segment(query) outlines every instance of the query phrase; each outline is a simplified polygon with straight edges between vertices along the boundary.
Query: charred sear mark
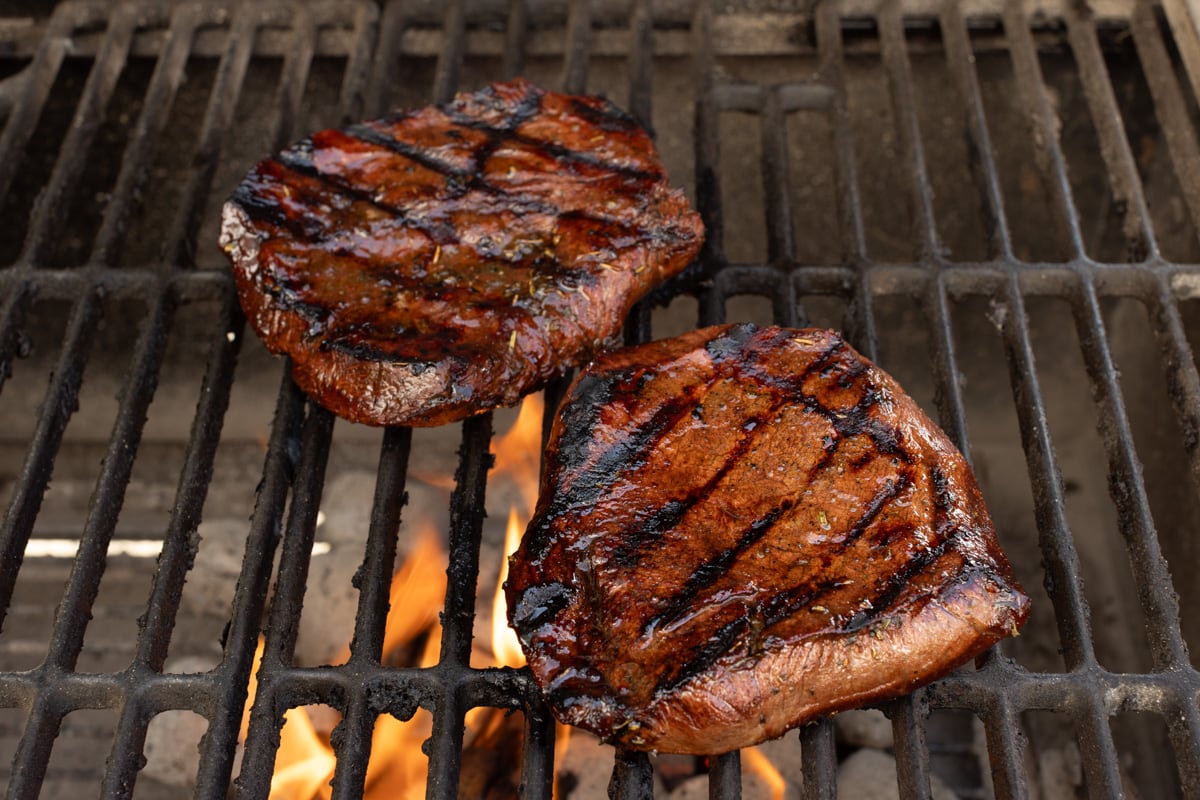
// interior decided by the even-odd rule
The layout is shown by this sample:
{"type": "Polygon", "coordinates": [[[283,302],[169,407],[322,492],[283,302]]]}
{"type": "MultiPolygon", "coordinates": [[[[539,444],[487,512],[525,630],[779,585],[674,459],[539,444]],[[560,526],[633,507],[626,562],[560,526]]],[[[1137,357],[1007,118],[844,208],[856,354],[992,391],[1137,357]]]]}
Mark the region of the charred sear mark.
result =
{"type": "Polygon", "coordinates": [[[731,327],[720,335],[709,340],[705,345],[705,349],[712,357],[715,363],[719,364],[733,358],[743,358],[746,345],[759,330],[757,326],[751,323],[746,323],[731,327]]]}
{"type": "Polygon", "coordinates": [[[298,314],[309,323],[310,331],[317,333],[323,332],[325,326],[331,316],[330,310],[322,306],[306,302],[300,299],[292,289],[264,281],[261,287],[262,291],[273,299],[281,308],[298,314]]]}
{"type": "Polygon", "coordinates": [[[695,502],[691,497],[685,500],[672,499],[667,501],[644,518],[635,519],[636,528],[624,530],[617,536],[621,543],[609,556],[608,563],[622,569],[633,569],[638,565],[641,555],[648,546],[659,540],[662,535],[676,527],[695,502]]]}
{"type": "Polygon", "coordinates": [[[795,384],[798,391],[807,378],[819,373],[831,365],[836,357],[841,355],[847,350],[848,346],[844,339],[836,336],[831,343],[812,361],[808,364],[798,378],[795,384]]]}
{"type": "Polygon", "coordinates": [[[256,190],[255,186],[248,181],[239,185],[229,199],[238,205],[251,220],[286,230],[292,235],[302,239],[309,239],[309,233],[305,226],[293,224],[293,220],[287,215],[279,204],[271,199],[269,195],[256,190]]]}
{"type": "Polygon", "coordinates": [[[423,217],[421,218],[410,216],[405,209],[377,199],[374,194],[350,183],[340,176],[319,171],[311,163],[297,162],[280,155],[276,160],[281,166],[304,177],[317,180],[328,185],[331,191],[351,200],[367,204],[415,229],[425,233],[437,245],[459,244],[457,232],[454,227],[446,223],[423,217]]]}
{"type": "MultiPolygon", "coordinates": [[[[784,402],[780,397],[776,399],[766,410],[743,420],[740,425],[747,433],[739,438],[719,468],[704,484],[691,488],[683,498],[672,498],[664,507],[661,514],[656,512],[652,517],[659,525],[640,524],[637,530],[625,530],[618,537],[622,544],[615,549],[610,557],[614,564],[628,569],[637,565],[641,552],[655,544],[662,535],[679,524],[686,513],[711,496],[732,468],[737,465],[756,444],[766,428],[765,423],[778,413],[784,402]]],[[[693,413],[699,406],[692,406],[693,413]]]]}
{"type": "Polygon", "coordinates": [[[671,598],[660,613],[652,617],[643,625],[642,632],[646,634],[663,625],[669,625],[678,620],[691,606],[700,592],[710,587],[728,573],[739,557],[766,535],[779,519],[793,504],[789,501],[785,501],[756,520],[741,533],[733,546],[716,554],[711,560],[698,566],[678,593],[671,598]]]}
{"type": "MultiPolygon", "coordinates": [[[[515,143],[549,155],[561,161],[586,165],[639,180],[654,181],[661,179],[661,174],[602,160],[588,153],[572,150],[561,145],[521,134],[518,128],[541,110],[542,93],[530,91],[516,108],[510,108],[505,100],[498,97],[492,109],[508,114],[504,124],[499,126],[468,113],[469,107],[458,105],[446,108],[444,112],[452,123],[484,134],[488,137],[488,151],[494,150],[504,143],[515,143]]],[[[629,134],[637,129],[637,122],[610,105],[608,112],[592,108],[572,99],[572,109],[598,127],[609,132],[629,134]]]]}
{"type": "MultiPolygon", "coordinates": [[[[553,521],[575,509],[591,507],[609,491],[623,469],[631,469],[641,465],[662,439],[694,405],[696,393],[703,387],[698,384],[687,394],[662,405],[651,418],[600,453],[591,464],[587,466],[587,456],[576,453],[581,447],[586,448],[592,434],[592,429],[569,429],[563,438],[561,449],[565,449],[569,456],[584,462],[566,475],[566,486],[559,486],[543,516],[553,521]],[[582,445],[575,445],[574,438],[581,440],[582,445]]],[[[550,529],[532,538],[527,544],[533,558],[540,558],[549,545],[550,529]]]]}
{"type": "Polygon", "coordinates": [[[552,582],[530,587],[524,591],[512,610],[511,617],[512,624],[518,634],[527,646],[529,640],[536,632],[538,628],[551,619],[570,603],[575,593],[563,583],[552,582]]]}
{"type": "Polygon", "coordinates": [[[462,169],[434,157],[419,147],[396,139],[387,133],[363,124],[354,124],[343,129],[344,133],[353,138],[394,152],[428,169],[450,178],[468,179],[473,174],[469,171],[462,169]]]}
{"type": "MultiPolygon", "coordinates": [[[[464,170],[427,155],[420,148],[394,139],[386,133],[360,124],[344,129],[347,135],[386,149],[436,172],[445,178],[447,197],[459,198],[472,190],[502,199],[508,208],[519,215],[541,214],[566,220],[575,218],[604,227],[596,236],[628,236],[640,239],[652,238],[651,233],[627,219],[609,217],[591,210],[581,209],[566,210],[523,192],[513,192],[489,182],[481,166],[475,170],[464,170]]],[[[365,203],[428,235],[438,244],[459,243],[458,234],[451,225],[423,215],[410,214],[408,209],[381,201],[373,188],[356,185],[338,174],[319,171],[312,160],[310,148],[288,148],[276,157],[276,162],[297,174],[320,181],[333,191],[349,199],[365,203]]],[[[509,135],[500,129],[494,129],[500,134],[509,135]]],[[[487,258],[494,254],[480,253],[487,258]]]]}
{"type": "MultiPolygon", "coordinates": [[[[490,85],[475,93],[472,97],[475,102],[506,117],[504,128],[515,129],[536,115],[541,109],[545,91],[530,84],[518,102],[514,104],[498,92],[494,86],[490,85]]],[[[467,113],[472,108],[471,104],[460,101],[456,101],[442,110],[452,119],[459,118],[470,123],[482,122],[482,120],[467,113]]]]}
{"type": "Polygon", "coordinates": [[[848,620],[843,629],[847,633],[852,633],[868,625],[891,607],[912,579],[942,558],[964,533],[960,527],[952,527],[938,544],[920,552],[891,574],[880,591],[873,597],[869,599],[870,607],[860,611],[848,620]]]}
{"type": "Polygon", "coordinates": [[[790,591],[778,593],[756,607],[753,614],[746,613],[724,624],[686,661],[681,664],[677,670],[664,676],[658,683],[656,692],[671,691],[696,676],[705,672],[720,659],[734,652],[747,635],[754,631],[760,637],[763,630],[793,615],[799,610],[808,608],[818,597],[839,587],[834,582],[823,582],[814,587],[798,587],[790,591]]]}
{"type": "Polygon", "coordinates": [[[903,472],[895,479],[888,479],[874,496],[863,515],[854,523],[848,531],[845,538],[834,545],[841,551],[846,550],[860,538],[875,520],[887,504],[905,490],[911,481],[910,473],[903,472]]]}
{"type": "Polygon", "coordinates": [[[732,650],[741,638],[750,628],[749,619],[743,616],[730,621],[717,629],[689,659],[678,666],[676,670],[670,671],[659,680],[656,689],[656,694],[675,689],[692,678],[706,671],[718,660],[732,650]]]}
{"type": "Polygon", "coordinates": [[[630,115],[610,103],[604,101],[599,108],[573,97],[568,102],[572,113],[587,120],[598,128],[607,132],[629,134],[637,131],[640,127],[636,120],[630,115]]]}

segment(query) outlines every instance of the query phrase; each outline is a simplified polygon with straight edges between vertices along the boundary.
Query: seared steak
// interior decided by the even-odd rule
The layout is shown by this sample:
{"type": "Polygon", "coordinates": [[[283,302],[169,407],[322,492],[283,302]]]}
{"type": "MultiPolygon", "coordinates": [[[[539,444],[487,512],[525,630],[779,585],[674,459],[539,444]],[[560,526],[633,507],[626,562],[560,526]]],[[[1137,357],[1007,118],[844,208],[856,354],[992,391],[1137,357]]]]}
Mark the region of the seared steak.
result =
{"type": "Polygon", "coordinates": [[[436,425],[516,400],[611,342],[632,305],[658,283],[684,269],[702,246],[702,225],[681,192],[671,189],[649,136],[633,119],[603,99],[551,93],[520,80],[461,95],[445,104],[314,134],[253,168],[224,207],[221,245],[231,258],[242,304],[250,322],[272,351],[291,355],[296,382],[329,409],[351,420],[375,424],[436,425]]]}
{"type": "Polygon", "coordinates": [[[538,506],[511,564],[506,588],[509,614],[537,681],[561,719],[629,747],[687,753],[719,753],[773,738],[813,717],[903,693],[946,673],[1019,629],[1029,606],[1000,548],[975,480],[961,454],[892,379],[830,331],[740,326],[715,327],[601,356],[576,378],[552,428],[538,506]]]}

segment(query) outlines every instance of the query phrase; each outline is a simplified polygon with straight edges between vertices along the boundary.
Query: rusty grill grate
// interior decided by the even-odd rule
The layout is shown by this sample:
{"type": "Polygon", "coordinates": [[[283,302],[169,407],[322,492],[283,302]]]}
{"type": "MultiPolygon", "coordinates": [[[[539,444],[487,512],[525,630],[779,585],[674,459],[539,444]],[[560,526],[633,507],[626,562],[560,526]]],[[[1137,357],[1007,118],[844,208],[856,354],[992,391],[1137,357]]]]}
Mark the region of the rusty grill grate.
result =
{"type": "MultiPolygon", "coordinates": [[[[231,281],[213,244],[218,203],[250,162],[307,130],[452,96],[457,88],[523,73],[571,92],[604,89],[657,132],[673,176],[690,187],[710,234],[698,266],[637,308],[625,327],[630,343],[734,319],[843,327],[858,348],[897,374],[975,463],[1001,533],[1038,605],[1026,635],[915,695],[889,704],[901,796],[925,797],[941,762],[976,752],[941,729],[947,721],[982,727],[984,764],[954,786],[961,797],[1045,797],[1043,744],[1069,742],[1089,797],[1200,795],[1200,678],[1195,669],[1198,588],[1181,579],[1194,568],[1200,459],[1200,379],[1190,345],[1200,329],[1200,117],[1187,66],[1198,41],[1177,3],[1062,4],[834,2],[724,12],[705,2],[531,3],[351,4],[276,1],[252,4],[64,2],[46,19],[0,19],[0,380],[7,412],[0,565],[0,706],[16,710],[7,796],[28,799],[58,784],[49,764],[68,716],[82,708],[114,711],[107,760],[94,776],[105,798],[133,795],[152,718],[170,709],[191,709],[206,720],[194,795],[266,797],[285,709],[320,702],[340,710],[333,797],[361,796],[376,716],[432,711],[427,797],[457,796],[465,712],[480,705],[524,710],[523,794],[551,797],[555,726],[523,671],[470,667],[493,414],[464,422],[446,530],[451,558],[438,665],[422,669],[382,666],[383,631],[413,448],[412,430],[382,432],[349,661],[336,667],[293,666],[329,459],[340,457],[333,419],[282,378],[239,568],[217,666],[207,673],[163,671],[187,631],[176,624],[212,488],[225,479],[218,452],[240,421],[229,409],[241,386],[257,386],[231,281]],[[179,483],[145,536],[162,542],[132,645],[98,667],[86,654],[113,536],[128,529],[137,471],[160,443],[152,408],[176,339],[191,341],[204,374],[182,399],[192,423],[171,476],[179,483]],[[121,358],[111,433],[89,452],[102,462],[73,536],[78,542],[42,653],[31,665],[10,659],[28,542],[49,524],[72,419],[91,420],[84,376],[114,348],[121,358]],[[33,403],[10,397],[39,341],[54,351],[33,403]],[[247,744],[235,768],[239,730],[259,632],[266,634],[247,744]]],[[[829,721],[801,730],[802,762],[778,766],[810,798],[836,797],[838,750],[829,721]]],[[[649,797],[654,787],[650,758],[617,752],[610,797],[649,797]]],[[[741,795],[739,754],[711,761],[712,797],[741,795]]]]}

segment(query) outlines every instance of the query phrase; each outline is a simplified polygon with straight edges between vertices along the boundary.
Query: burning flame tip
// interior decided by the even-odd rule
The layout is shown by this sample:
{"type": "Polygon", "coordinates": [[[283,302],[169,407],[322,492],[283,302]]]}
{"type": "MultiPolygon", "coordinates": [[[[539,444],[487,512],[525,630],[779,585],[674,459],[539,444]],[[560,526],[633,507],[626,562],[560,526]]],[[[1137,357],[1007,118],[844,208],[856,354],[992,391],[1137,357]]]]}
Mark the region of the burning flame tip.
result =
{"type": "MultiPolygon", "coordinates": [[[[439,618],[446,592],[446,551],[433,520],[416,520],[411,547],[393,576],[383,650],[385,659],[427,637],[420,651],[406,650],[407,657],[423,667],[438,663],[441,635],[439,618]]],[[[539,394],[525,398],[512,428],[494,441],[495,469],[493,475],[511,483],[521,504],[514,502],[508,514],[503,560],[493,602],[492,653],[496,665],[518,667],[527,663],[515,634],[508,626],[503,586],[508,573],[508,556],[515,551],[537,498],[544,402],[539,394]]],[[[422,797],[428,764],[420,745],[431,733],[429,716],[422,713],[405,722],[384,713],[376,721],[366,779],[366,797],[422,797]]],[[[270,797],[285,800],[328,800],[336,756],[303,707],[287,710],[270,797]]],[[[492,729],[504,716],[484,713],[495,709],[480,708],[468,713],[465,722],[479,737],[492,729]]],[[[451,476],[411,475],[433,486],[453,487],[451,476]]],[[[569,735],[560,725],[557,750],[560,758],[569,735]]]]}
{"type": "Polygon", "coordinates": [[[506,530],[504,553],[493,604],[492,647],[495,660],[500,666],[521,667],[527,662],[514,632],[507,624],[504,585],[508,575],[509,559],[519,544],[522,526],[516,507],[511,507],[509,513],[506,530]]]}

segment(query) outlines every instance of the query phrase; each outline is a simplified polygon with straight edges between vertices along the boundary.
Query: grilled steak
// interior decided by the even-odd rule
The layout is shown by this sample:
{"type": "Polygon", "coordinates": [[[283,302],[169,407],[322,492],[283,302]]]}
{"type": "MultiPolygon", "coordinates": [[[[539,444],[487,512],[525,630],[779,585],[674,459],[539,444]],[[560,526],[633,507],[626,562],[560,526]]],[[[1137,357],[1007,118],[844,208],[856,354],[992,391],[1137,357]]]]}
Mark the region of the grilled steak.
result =
{"type": "Polygon", "coordinates": [[[459,96],[451,102],[314,134],[253,168],[224,207],[221,244],[232,260],[241,302],[251,323],[272,351],[291,355],[296,382],[330,410],[351,420],[375,424],[439,425],[519,398],[611,342],[632,305],[658,283],[684,269],[702,245],[702,225],[681,192],[671,189],[649,136],[633,119],[603,99],[550,93],[516,80],[459,96]]]}
{"type": "Polygon", "coordinates": [[[946,673],[1018,629],[1029,607],[998,544],[975,480],[960,453],[893,380],[832,332],[743,326],[716,327],[602,356],[576,378],[553,426],[536,512],[512,561],[506,588],[509,614],[535,676],[559,718],[629,747],[688,753],[719,753],[772,738],[814,717],[905,692],[946,673]]]}

